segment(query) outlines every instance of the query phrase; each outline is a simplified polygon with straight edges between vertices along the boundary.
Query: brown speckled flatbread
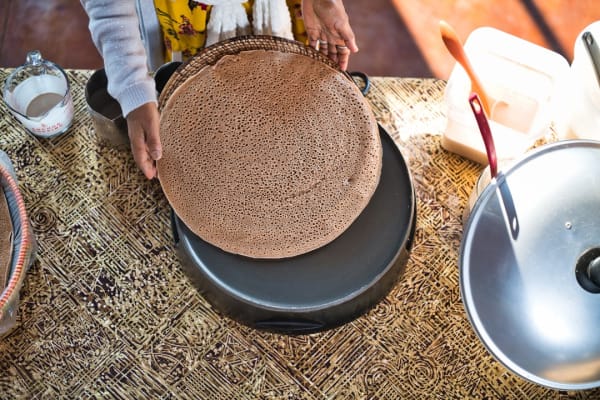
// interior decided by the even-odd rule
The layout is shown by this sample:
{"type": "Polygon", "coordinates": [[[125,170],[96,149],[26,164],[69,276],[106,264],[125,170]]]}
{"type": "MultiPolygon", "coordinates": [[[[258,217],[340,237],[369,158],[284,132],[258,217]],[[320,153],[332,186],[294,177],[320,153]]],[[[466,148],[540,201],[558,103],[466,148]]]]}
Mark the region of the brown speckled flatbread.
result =
{"type": "Polygon", "coordinates": [[[164,155],[158,163],[159,177],[164,193],[177,214],[192,231],[206,241],[227,251],[255,258],[283,258],[302,254],[326,245],[346,230],[367,205],[379,182],[382,159],[382,151],[376,121],[368,104],[356,86],[341,73],[309,57],[276,51],[255,50],[224,57],[214,66],[205,68],[180,85],[165,104],[161,116],[160,129],[164,155]]]}
{"type": "Polygon", "coordinates": [[[0,186],[0,293],[4,290],[9,278],[12,253],[12,237],[13,227],[6,197],[3,188],[0,186]]]}

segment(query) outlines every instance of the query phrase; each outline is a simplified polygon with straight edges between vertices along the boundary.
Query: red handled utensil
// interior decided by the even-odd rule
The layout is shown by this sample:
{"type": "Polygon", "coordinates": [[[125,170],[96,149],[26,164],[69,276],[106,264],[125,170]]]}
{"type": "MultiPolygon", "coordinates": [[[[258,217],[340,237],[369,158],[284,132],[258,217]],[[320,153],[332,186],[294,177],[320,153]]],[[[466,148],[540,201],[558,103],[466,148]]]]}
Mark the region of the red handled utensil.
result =
{"type": "Polygon", "coordinates": [[[469,102],[474,114],[481,134],[484,142],[485,147],[490,168],[491,177],[495,178],[497,174],[497,159],[495,147],[490,127],[489,126],[488,120],[478,94],[474,92],[469,96],[469,102]]]}

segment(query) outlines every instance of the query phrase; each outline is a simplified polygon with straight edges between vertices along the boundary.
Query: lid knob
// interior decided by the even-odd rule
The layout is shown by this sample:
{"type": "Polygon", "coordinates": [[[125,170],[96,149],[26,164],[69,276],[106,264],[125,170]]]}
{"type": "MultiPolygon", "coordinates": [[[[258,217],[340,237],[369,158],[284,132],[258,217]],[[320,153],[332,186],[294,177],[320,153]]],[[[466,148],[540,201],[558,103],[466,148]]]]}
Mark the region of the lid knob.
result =
{"type": "Polygon", "coordinates": [[[600,288],[600,256],[595,258],[589,263],[587,270],[587,275],[590,280],[597,286],[600,288]]]}
{"type": "Polygon", "coordinates": [[[35,50],[28,53],[27,52],[26,60],[26,64],[30,64],[35,66],[39,65],[44,61],[41,55],[41,53],[37,50],[35,50]]]}
{"type": "Polygon", "coordinates": [[[600,293],[600,247],[596,247],[587,250],[578,258],[575,270],[577,280],[582,288],[591,293],[600,293]]]}

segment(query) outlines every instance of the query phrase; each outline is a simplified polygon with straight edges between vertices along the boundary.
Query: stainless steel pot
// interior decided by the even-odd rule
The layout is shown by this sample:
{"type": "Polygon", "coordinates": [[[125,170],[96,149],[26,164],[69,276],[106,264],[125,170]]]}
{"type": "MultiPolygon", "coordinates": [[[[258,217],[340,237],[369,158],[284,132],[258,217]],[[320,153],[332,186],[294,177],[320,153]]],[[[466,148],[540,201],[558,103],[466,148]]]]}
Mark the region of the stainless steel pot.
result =
{"type": "Polygon", "coordinates": [[[459,257],[461,294],[470,321],[479,337],[493,356],[509,369],[524,378],[547,387],[570,390],[589,389],[600,385],[600,141],[564,141],[542,147],[526,156],[490,183],[476,202],[466,224],[459,257]]]}

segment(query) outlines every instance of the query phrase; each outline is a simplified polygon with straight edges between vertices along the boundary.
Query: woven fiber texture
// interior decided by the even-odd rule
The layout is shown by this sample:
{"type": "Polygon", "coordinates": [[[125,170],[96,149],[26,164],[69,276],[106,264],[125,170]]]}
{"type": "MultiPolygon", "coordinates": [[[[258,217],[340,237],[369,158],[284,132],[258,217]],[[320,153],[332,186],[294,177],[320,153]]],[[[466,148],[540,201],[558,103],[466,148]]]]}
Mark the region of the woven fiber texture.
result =
{"type": "Polygon", "coordinates": [[[256,50],[274,50],[287,53],[291,53],[303,55],[319,61],[335,69],[338,69],[337,65],[326,56],[310,47],[306,46],[299,42],[282,38],[271,36],[242,36],[223,41],[204,49],[179,67],[173,74],[161,92],[159,99],[159,106],[161,109],[178,86],[186,80],[200,71],[207,66],[213,65],[224,56],[237,54],[243,51],[256,50]]]}
{"type": "MultiPolygon", "coordinates": [[[[46,141],[31,136],[10,116],[5,106],[0,104],[0,147],[12,158],[40,251],[23,284],[17,327],[0,341],[0,398],[37,399],[301,399],[600,399],[600,391],[560,392],[525,381],[494,360],[472,330],[461,301],[458,280],[458,254],[462,231],[462,213],[481,167],[441,148],[439,138],[445,127],[443,100],[444,81],[374,77],[368,98],[380,123],[392,135],[409,164],[417,193],[417,224],[413,247],[404,275],[384,300],[368,313],[341,327],[316,334],[300,336],[283,336],[247,328],[221,315],[206,302],[185,277],[174,251],[169,207],[157,181],[147,181],[137,169],[129,150],[118,150],[99,142],[86,108],[82,90],[92,71],[69,71],[75,106],[74,122],[68,133],[46,141]]],[[[8,71],[0,69],[0,79],[5,79],[8,71]]]]}

